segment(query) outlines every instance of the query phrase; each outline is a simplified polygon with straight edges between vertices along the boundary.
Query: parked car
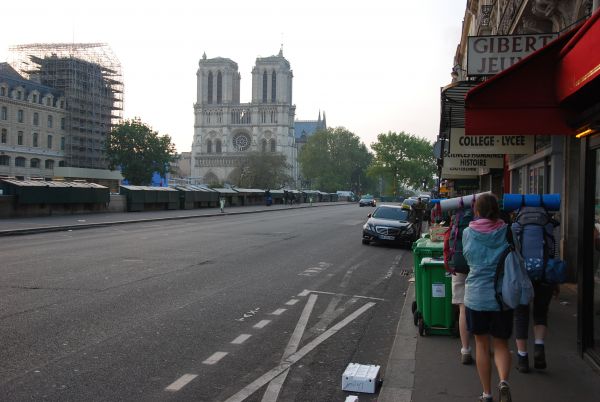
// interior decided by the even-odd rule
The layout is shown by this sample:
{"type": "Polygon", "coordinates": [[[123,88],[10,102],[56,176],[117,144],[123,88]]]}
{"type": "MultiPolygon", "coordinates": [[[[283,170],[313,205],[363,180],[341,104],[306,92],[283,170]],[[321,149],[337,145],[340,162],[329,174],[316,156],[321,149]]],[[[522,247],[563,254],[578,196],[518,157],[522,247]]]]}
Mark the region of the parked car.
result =
{"type": "Polygon", "coordinates": [[[371,197],[364,197],[359,200],[359,207],[368,206],[376,207],[376,202],[375,198],[371,197]]]}
{"type": "Polygon", "coordinates": [[[373,213],[368,215],[368,219],[363,227],[362,240],[362,244],[369,244],[372,242],[376,242],[410,246],[417,240],[418,234],[417,228],[412,218],[412,211],[401,206],[395,205],[385,205],[377,207],[373,213]]]}

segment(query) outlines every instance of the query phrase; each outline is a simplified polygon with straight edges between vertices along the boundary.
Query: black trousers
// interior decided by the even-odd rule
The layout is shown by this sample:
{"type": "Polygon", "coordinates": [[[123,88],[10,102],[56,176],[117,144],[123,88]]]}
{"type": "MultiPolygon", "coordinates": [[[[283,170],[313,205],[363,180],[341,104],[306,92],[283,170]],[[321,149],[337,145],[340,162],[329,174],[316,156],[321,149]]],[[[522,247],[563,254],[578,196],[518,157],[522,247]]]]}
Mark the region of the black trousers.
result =
{"type": "MultiPolygon", "coordinates": [[[[557,285],[553,284],[540,283],[534,282],[533,285],[534,289],[533,310],[533,315],[534,325],[540,325],[547,326],[547,322],[549,306],[555,289],[557,285]]],[[[517,339],[528,339],[529,329],[530,308],[529,305],[520,305],[514,310],[515,330],[515,335],[517,339]]]]}

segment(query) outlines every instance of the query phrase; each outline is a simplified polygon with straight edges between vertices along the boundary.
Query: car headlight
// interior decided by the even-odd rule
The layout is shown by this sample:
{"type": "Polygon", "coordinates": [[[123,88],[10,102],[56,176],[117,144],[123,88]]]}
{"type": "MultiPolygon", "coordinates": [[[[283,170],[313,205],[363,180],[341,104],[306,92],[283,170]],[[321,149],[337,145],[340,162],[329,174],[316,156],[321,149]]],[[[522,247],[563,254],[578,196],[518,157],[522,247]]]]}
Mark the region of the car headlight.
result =
{"type": "Polygon", "coordinates": [[[367,223],[362,227],[366,230],[369,230],[374,232],[375,230],[375,228],[373,224],[367,223]]]}

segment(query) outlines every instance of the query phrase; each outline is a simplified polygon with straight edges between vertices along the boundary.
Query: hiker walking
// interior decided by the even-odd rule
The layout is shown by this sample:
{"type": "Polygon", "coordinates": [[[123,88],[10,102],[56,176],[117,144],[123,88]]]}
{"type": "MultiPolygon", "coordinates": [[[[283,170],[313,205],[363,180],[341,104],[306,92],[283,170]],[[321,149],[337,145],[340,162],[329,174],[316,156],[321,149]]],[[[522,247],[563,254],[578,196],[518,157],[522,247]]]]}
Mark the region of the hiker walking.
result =
{"type": "MultiPolygon", "coordinates": [[[[549,306],[553,296],[558,296],[560,289],[558,283],[548,283],[544,274],[548,263],[554,256],[556,242],[554,236],[554,228],[559,224],[551,216],[544,206],[534,207],[524,206],[518,210],[512,228],[513,237],[523,257],[532,281],[534,291],[533,308],[534,360],[534,368],[542,370],[547,368],[545,353],[545,339],[547,330],[549,306]],[[532,274],[536,268],[542,273],[538,277],[532,274]]],[[[530,369],[528,351],[528,339],[530,323],[530,305],[519,305],[515,310],[515,334],[517,350],[517,370],[522,373],[528,373],[530,369]]]]}
{"type": "Polygon", "coordinates": [[[497,198],[492,194],[485,193],[478,197],[475,204],[475,215],[478,219],[472,221],[463,233],[463,252],[470,269],[465,282],[465,291],[464,300],[468,329],[475,336],[476,352],[476,365],[483,391],[479,401],[484,402],[493,402],[491,383],[491,369],[490,344],[493,343],[494,359],[500,381],[498,385],[499,402],[512,402],[508,380],[511,363],[511,357],[508,347],[508,340],[511,336],[513,324],[513,309],[502,309],[496,298],[495,279],[496,269],[500,258],[508,246],[507,235],[507,226],[500,218],[500,213],[497,198]]]}

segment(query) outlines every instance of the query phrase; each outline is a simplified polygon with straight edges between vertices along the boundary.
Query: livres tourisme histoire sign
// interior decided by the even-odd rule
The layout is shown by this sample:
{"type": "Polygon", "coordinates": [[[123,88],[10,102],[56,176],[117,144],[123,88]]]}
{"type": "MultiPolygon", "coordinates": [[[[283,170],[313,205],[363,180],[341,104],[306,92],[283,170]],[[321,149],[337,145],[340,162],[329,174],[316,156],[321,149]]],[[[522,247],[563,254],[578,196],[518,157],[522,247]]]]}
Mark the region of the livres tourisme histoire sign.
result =
{"type": "Polygon", "coordinates": [[[465,134],[464,128],[451,128],[450,133],[450,143],[449,152],[452,154],[514,154],[525,155],[534,153],[534,136],[528,135],[518,135],[496,136],[477,135],[467,136],[465,134]]]}
{"type": "Polygon", "coordinates": [[[548,33],[546,34],[518,35],[504,36],[474,36],[468,37],[467,63],[467,75],[471,76],[484,75],[494,75],[516,63],[529,54],[534,52],[545,46],[559,35],[555,33],[548,33]]]}

